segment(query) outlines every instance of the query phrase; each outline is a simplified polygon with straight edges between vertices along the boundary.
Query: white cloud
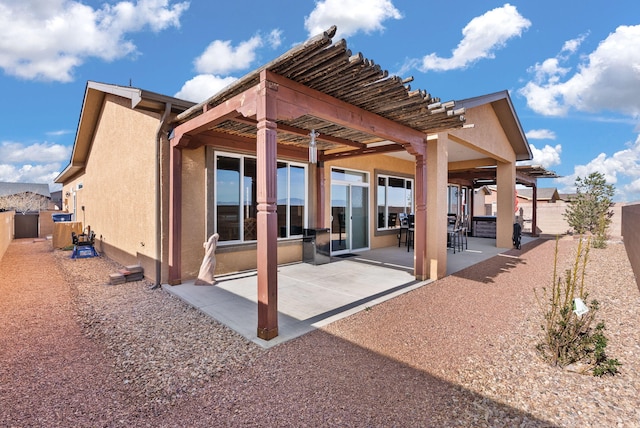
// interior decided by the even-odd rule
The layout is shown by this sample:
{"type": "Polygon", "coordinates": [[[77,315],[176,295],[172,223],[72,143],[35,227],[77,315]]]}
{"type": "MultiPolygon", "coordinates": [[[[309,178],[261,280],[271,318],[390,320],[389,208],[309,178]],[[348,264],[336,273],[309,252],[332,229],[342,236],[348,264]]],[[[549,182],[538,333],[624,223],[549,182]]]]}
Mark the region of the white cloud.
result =
{"type": "Polygon", "coordinates": [[[637,179],[622,187],[622,192],[625,196],[625,201],[640,201],[640,179],[637,179]]]}
{"type": "Polygon", "coordinates": [[[249,68],[256,59],[258,49],[267,45],[274,50],[282,44],[282,31],[278,29],[273,29],[265,36],[258,34],[234,47],[231,41],[216,40],[210,43],[201,55],[194,60],[195,69],[200,74],[187,81],[175,95],[176,97],[195,102],[203,101],[221,90],[237,79],[225,74],[249,68]]]}
{"type": "Polygon", "coordinates": [[[583,59],[576,69],[575,73],[567,78],[571,69],[559,65],[569,60],[562,54],[576,52],[581,42],[570,41],[566,42],[561,53],[555,58],[551,58],[534,65],[530,70],[534,75],[533,79],[520,89],[520,93],[526,97],[528,106],[538,113],[549,116],[564,116],[571,109],[588,112],[609,110],[632,116],[640,116],[640,48],[640,25],[634,26],[620,26],[604,40],[599,45],[595,50],[583,59]]]}
{"type": "Polygon", "coordinates": [[[268,35],[266,39],[267,43],[269,44],[272,49],[277,49],[282,43],[282,30],[278,29],[273,29],[268,35]]]}
{"type": "Polygon", "coordinates": [[[45,142],[26,145],[22,143],[14,142],[0,142],[0,158],[3,162],[8,164],[13,163],[35,163],[58,162],[67,161],[70,157],[71,147],[59,144],[45,142]]]}
{"type": "Polygon", "coordinates": [[[546,168],[552,167],[561,163],[560,155],[562,151],[562,146],[559,144],[555,146],[546,145],[541,149],[539,149],[532,144],[530,144],[531,152],[532,150],[533,159],[529,161],[518,162],[518,164],[525,165],[540,165],[546,168]]]}
{"type": "Polygon", "coordinates": [[[554,140],[556,139],[556,135],[553,131],[546,129],[538,129],[536,130],[531,130],[526,133],[526,137],[529,139],[549,139],[554,140]]]}
{"type": "Polygon", "coordinates": [[[575,165],[573,174],[558,179],[559,183],[564,185],[563,193],[568,193],[575,192],[575,181],[577,177],[583,178],[594,172],[599,172],[603,174],[607,183],[615,185],[619,182],[631,181],[617,188],[617,198],[624,200],[629,200],[634,198],[633,193],[636,193],[635,198],[640,196],[637,192],[640,178],[640,137],[639,135],[634,143],[628,144],[628,148],[617,152],[611,156],[601,153],[595,158],[585,165],[575,165]]]}
{"type": "Polygon", "coordinates": [[[19,2],[6,0],[0,0],[0,66],[6,73],[20,78],[67,82],[73,80],[73,70],[89,58],[94,57],[107,61],[118,59],[135,52],[136,48],[132,41],[126,39],[127,34],[142,31],[148,28],[155,32],[160,31],[172,26],[179,27],[180,16],[189,6],[188,2],[169,4],[169,0],[154,0],[122,1],[113,5],[105,4],[99,9],[71,0],[24,0],[19,2]]]}
{"type": "Polygon", "coordinates": [[[70,134],[74,132],[75,131],[69,130],[54,130],[56,131],[52,131],[46,132],[46,135],[53,136],[60,136],[70,134]]]}
{"type": "Polygon", "coordinates": [[[248,68],[256,57],[256,50],[263,45],[263,39],[259,36],[255,36],[250,39],[241,43],[235,48],[231,46],[231,41],[226,41],[216,40],[210,43],[203,53],[194,61],[196,71],[200,73],[219,74],[226,74],[231,72],[248,68]]]}
{"type": "Polygon", "coordinates": [[[321,0],[316,2],[315,8],[305,19],[305,28],[310,36],[314,36],[325,31],[333,25],[337,26],[336,39],[345,38],[362,31],[367,34],[384,30],[383,22],[388,19],[402,19],[402,15],[390,0],[321,0]]]}
{"type": "Polygon", "coordinates": [[[235,81],[236,77],[221,77],[209,74],[202,74],[196,76],[185,83],[180,90],[175,95],[175,97],[194,102],[200,102],[205,100],[218,92],[235,81]]]}
{"type": "Polygon", "coordinates": [[[0,164],[0,181],[9,182],[43,183],[48,183],[51,189],[54,185],[53,181],[58,176],[61,171],[61,163],[45,163],[47,164],[34,165],[26,164],[18,166],[7,164],[0,164]]]}
{"type": "Polygon", "coordinates": [[[430,70],[443,71],[464,68],[482,59],[495,57],[494,52],[504,47],[509,39],[520,35],[531,26],[531,22],[518,13],[516,7],[507,3],[503,6],[489,11],[482,15],[472,19],[462,30],[463,37],[457,47],[453,50],[451,58],[443,58],[434,53],[429,54],[422,59],[419,69],[426,72],[430,70]]]}
{"type": "Polygon", "coordinates": [[[574,39],[569,40],[565,42],[562,48],[562,52],[567,52],[571,54],[577,51],[579,47],[587,37],[588,35],[589,34],[584,34],[574,39]]]}

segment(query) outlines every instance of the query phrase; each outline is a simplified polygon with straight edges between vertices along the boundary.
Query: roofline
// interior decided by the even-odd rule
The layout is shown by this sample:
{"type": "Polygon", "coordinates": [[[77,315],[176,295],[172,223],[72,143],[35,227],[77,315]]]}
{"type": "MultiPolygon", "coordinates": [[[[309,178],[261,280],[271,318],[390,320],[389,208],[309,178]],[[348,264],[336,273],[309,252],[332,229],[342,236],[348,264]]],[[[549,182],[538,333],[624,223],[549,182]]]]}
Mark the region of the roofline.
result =
{"type": "Polygon", "coordinates": [[[70,161],[63,171],[54,179],[54,183],[62,183],[76,175],[84,169],[87,156],[89,152],[92,138],[104,98],[108,94],[131,100],[131,108],[163,113],[166,105],[170,102],[172,112],[178,114],[192,107],[195,103],[130,86],[124,86],[91,81],[87,81],[77,129],[70,161]]]}
{"type": "Polygon", "coordinates": [[[487,104],[491,104],[504,130],[516,153],[516,161],[531,160],[533,156],[531,149],[516,112],[509,94],[507,90],[500,91],[475,97],[460,100],[455,102],[455,108],[463,108],[467,109],[487,104]],[[502,103],[506,103],[511,115],[500,114],[503,108],[502,103]],[[521,152],[518,151],[516,145],[520,146],[521,152]]]}
{"type": "Polygon", "coordinates": [[[43,196],[49,198],[51,197],[51,193],[50,189],[49,184],[45,183],[34,183],[12,182],[0,182],[0,190],[4,187],[15,187],[21,189],[13,189],[18,190],[17,192],[4,194],[0,195],[1,196],[6,196],[12,194],[22,193],[29,192],[43,196]]]}

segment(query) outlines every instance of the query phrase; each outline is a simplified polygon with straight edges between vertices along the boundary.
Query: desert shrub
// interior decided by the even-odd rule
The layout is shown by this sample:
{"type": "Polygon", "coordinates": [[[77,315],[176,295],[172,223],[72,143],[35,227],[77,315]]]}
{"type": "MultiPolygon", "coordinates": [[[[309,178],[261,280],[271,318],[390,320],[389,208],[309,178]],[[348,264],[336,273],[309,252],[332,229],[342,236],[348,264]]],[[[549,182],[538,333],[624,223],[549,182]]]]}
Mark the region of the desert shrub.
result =
{"type": "Polygon", "coordinates": [[[564,277],[557,274],[558,256],[558,239],[555,248],[553,282],[551,289],[542,288],[542,297],[536,292],[536,297],[544,315],[544,322],[540,325],[543,332],[542,339],[536,347],[544,360],[555,366],[565,367],[575,363],[581,363],[589,367],[595,376],[602,376],[606,374],[616,374],[621,364],[615,359],[610,359],[606,354],[607,339],[604,334],[605,327],[604,322],[600,322],[593,328],[599,306],[598,300],[588,301],[588,293],[585,289],[584,282],[590,247],[590,238],[585,243],[581,237],[572,267],[566,270],[564,277]],[[580,311],[580,305],[583,301],[589,311],[580,311]]]}

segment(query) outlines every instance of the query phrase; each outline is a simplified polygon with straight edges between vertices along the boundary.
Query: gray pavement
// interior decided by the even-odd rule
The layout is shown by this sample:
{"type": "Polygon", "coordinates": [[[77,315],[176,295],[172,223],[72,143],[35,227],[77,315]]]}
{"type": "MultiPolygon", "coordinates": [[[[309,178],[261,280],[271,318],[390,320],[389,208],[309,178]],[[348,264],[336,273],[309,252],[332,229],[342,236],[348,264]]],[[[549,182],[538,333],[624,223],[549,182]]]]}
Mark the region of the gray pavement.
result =
{"type": "MultiPolygon", "coordinates": [[[[262,347],[268,348],[307,333],[317,328],[432,282],[432,280],[418,281],[413,277],[413,251],[407,251],[406,247],[388,247],[351,254],[345,257],[332,257],[331,263],[319,265],[300,263],[278,266],[278,319],[279,335],[268,342],[257,337],[257,275],[255,271],[216,276],[217,283],[212,286],[194,285],[194,280],[175,286],[163,285],[164,289],[262,347]]],[[[495,247],[495,239],[469,237],[468,248],[462,252],[448,251],[447,264],[447,276],[508,250],[495,247]]],[[[535,239],[523,235],[523,244],[535,239]]]]}

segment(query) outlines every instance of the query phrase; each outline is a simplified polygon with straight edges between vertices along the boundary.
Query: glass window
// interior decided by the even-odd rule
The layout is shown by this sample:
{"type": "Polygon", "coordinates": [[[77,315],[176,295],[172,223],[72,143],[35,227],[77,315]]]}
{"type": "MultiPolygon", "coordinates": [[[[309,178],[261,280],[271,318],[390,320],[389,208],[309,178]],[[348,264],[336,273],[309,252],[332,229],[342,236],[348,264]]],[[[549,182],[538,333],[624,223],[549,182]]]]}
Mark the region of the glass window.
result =
{"type": "Polygon", "coordinates": [[[240,159],[224,156],[218,156],[216,160],[216,223],[218,226],[216,230],[219,235],[219,241],[240,240],[240,231],[239,227],[240,215],[240,159]]]}
{"type": "MultiPolygon", "coordinates": [[[[257,165],[256,157],[216,153],[214,157],[215,161],[214,185],[215,199],[214,214],[215,222],[209,230],[215,230],[220,236],[219,241],[255,241],[257,237],[257,165]]],[[[277,201],[278,237],[301,236],[307,216],[307,195],[306,166],[280,161],[277,165],[277,201]]]]}
{"type": "Polygon", "coordinates": [[[366,173],[362,172],[352,171],[340,169],[332,169],[331,174],[331,181],[340,181],[354,183],[366,183],[367,181],[366,177],[366,173]]]}
{"type": "Polygon", "coordinates": [[[460,200],[459,189],[458,185],[448,185],[448,214],[453,214],[458,215],[460,214],[459,207],[460,200]]]}
{"type": "Polygon", "coordinates": [[[377,229],[395,228],[400,226],[400,214],[409,214],[413,212],[413,197],[412,186],[413,180],[399,177],[378,175],[377,204],[377,215],[378,213],[377,225],[377,229]]]}

